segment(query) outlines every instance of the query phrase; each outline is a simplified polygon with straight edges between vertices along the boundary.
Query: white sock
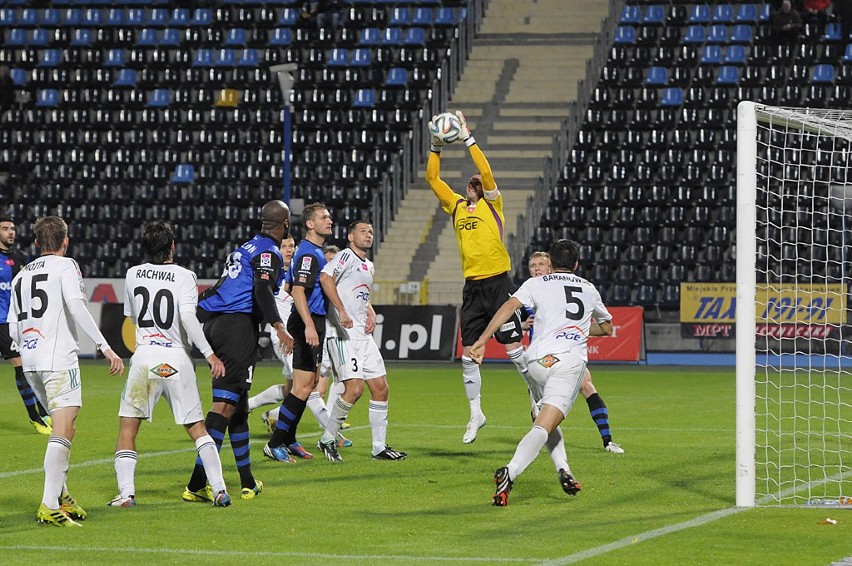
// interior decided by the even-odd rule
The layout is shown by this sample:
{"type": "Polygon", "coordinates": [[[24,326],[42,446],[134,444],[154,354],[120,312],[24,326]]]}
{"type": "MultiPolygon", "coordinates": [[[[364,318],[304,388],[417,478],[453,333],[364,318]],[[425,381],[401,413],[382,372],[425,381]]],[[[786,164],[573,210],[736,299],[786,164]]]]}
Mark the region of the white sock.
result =
{"type": "Polygon", "coordinates": [[[463,356],[462,358],[463,380],[465,391],[470,404],[471,417],[478,416],[481,412],[481,403],[480,399],[481,387],[481,377],[479,365],[474,362],[471,358],[463,356]]]}
{"type": "Polygon", "coordinates": [[[519,347],[506,353],[515,366],[518,372],[527,383],[528,380],[528,369],[525,357],[525,352],[523,348],[519,347]]]}
{"type": "Polygon", "coordinates": [[[136,451],[132,450],[117,450],[115,454],[114,466],[119,490],[119,494],[123,499],[135,494],[135,469],[138,456],[136,451]]]}
{"type": "Polygon", "coordinates": [[[332,408],[328,424],[321,438],[322,443],[326,443],[335,440],[342,424],[346,419],[353,405],[345,402],[341,396],[332,408]]]}
{"type": "Polygon", "coordinates": [[[345,390],[345,384],[341,381],[332,381],[329,386],[328,395],[326,401],[326,407],[334,407],[337,400],[342,394],[345,390]]]}
{"type": "Polygon", "coordinates": [[[220,457],[214,441],[209,435],[200,436],[195,442],[198,454],[201,459],[210,486],[214,494],[218,494],[221,491],[226,490],[226,486],[223,477],[222,467],[220,457]]]}
{"type": "Polygon", "coordinates": [[[546,446],[552,460],[557,471],[564,469],[570,471],[570,470],[567,460],[567,455],[564,443],[564,437],[558,425],[550,434],[547,439],[546,446]]]}
{"type": "Polygon", "coordinates": [[[277,421],[280,408],[281,407],[276,407],[272,409],[271,409],[265,413],[267,420],[272,421],[277,421]]]}
{"type": "Polygon", "coordinates": [[[541,426],[534,426],[519,443],[511,460],[507,465],[510,479],[514,480],[518,476],[533,462],[544,445],[548,438],[548,434],[541,426]]]}
{"type": "Polygon", "coordinates": [[[282,395],[282,387],[280,384],[268,387],[267,389],[257,395],[250,397],[248,401],[248,406],[250,411],[262,406],[272,404],[280,404],[284,398],[282,395]]]}
{"type": "Polygon", "coordinates": [[[48,441],[43,464],[45,475],[45,479],[42,502],[48,509],[59,509],[59,499],[62,493],[70,458],[71,442],[63,437],[51,436],[48,441]]]}
{"type": "Polygon", "coordinates": [[[307,408],[310,409],[321,428],[325,429],[328,425],[329,421],[329,412],[319,392],[313,391],[315,392],[311,392],[307,400],[307,408]]]}
{"type": "Polygon", "coordinates": [[[369,406],[368,414],[372,432],[372,440],[373,454],[377,454],[385,449],[388,418],[388,401],[377,401],[371,400],[369,406]]]}

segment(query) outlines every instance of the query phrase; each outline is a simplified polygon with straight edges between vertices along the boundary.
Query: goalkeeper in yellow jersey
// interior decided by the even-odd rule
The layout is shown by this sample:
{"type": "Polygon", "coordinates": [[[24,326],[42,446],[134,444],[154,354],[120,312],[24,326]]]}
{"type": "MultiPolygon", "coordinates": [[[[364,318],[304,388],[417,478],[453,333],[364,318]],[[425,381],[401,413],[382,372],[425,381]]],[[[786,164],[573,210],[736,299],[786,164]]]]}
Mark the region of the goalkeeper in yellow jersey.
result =
{"type": "MultiPolygon", "coordinates": [[[[463,384],[470,404],[470,417],[463,439],[464,444],[475,442],[479,429],[486,425],[486,418],[481,409],[481,378],[479,366],[470,356],[470,348],[484,330],[495,313],[516,289],[510,275],[511,269],[509,254],[504,244],[504,226],[503,199],[497,186],[489,163],[470,132],[462,112],[457,112],[462,132],[460,138],[465,144],[478,171],[468,182],[464,195],[457,194],[440,177],[440,159],[443,142],[433,135],[426,173],[426,179],[445,212],[450,216],[457,239],[465,284],[463,289],[461,323],[463,384]]],[[[521,326],[520,313],[516,312],[494,335],[498,342],[504,344],[508,355],[526,382],[528,375],[521,340],[523,333],[521,326]]]]}

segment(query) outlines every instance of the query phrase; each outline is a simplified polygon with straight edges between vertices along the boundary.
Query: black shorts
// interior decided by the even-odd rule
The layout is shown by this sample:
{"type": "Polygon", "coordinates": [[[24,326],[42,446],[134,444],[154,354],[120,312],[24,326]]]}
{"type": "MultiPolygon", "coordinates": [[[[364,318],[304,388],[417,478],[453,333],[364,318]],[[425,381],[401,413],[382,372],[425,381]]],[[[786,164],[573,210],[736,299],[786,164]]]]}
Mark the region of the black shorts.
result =
{"type": "Polygon", "coordinates": [[[9,330],[9,323],[0,323],[0,352],[5,360],[21,357],[18,350],[17,345],[11,338],[9,330]]]}
{"type": "Polygon", "coordinates": [[[294,310],[288,320],[287,326],[288,332],[294,337],[293,356],[293,369],[314,373],[322,361],[322,346],[325,340],[326,324],[326,316],[311,314],[319,339],[318,346],[309,346],[306,341],[305,336],[305,326],[300,315],[294,310]]]}
{"type": "MultiPolygon", "coordinates": [[[[496,276],[479,280],[467,280],[464,285],[461,315],[461,328],[462,346],[472,346],[485,329],[494,315],[516,289],[507,272],[496,276]]],[[[494,336],[500,344],[508,344],[521,341],[523,334],[521,326],[520,314],[517,310],[513,315],[500,329],[494,336]]]]}
{"type": "Polygon", "coordinates": [[[213,379],[214,400],[221,398],[237,403],[238,397],[251,388],[252,380],[258,352],[259,325],[250,314],[238,313],[213,314],[203,325],[204,333],[214,352],[221,360],[225,366],[225,376],[219,379],[213,379]],[[217,395],[216,390],[237,395],[217,395]]]}

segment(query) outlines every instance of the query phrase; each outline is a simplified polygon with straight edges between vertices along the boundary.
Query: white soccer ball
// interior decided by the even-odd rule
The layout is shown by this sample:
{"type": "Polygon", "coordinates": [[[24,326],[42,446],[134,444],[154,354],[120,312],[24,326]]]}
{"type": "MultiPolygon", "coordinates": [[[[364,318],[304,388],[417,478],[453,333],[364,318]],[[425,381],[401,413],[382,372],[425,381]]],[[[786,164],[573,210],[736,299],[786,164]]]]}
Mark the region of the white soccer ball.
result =
{"type": "Polygon", "coordinates": [[[462,126],[457,116],[449,112],[444,112],[435,117],[431,125],[430,133],[445,144],[449,144],[458,140],[462,133],[462,126]]]}

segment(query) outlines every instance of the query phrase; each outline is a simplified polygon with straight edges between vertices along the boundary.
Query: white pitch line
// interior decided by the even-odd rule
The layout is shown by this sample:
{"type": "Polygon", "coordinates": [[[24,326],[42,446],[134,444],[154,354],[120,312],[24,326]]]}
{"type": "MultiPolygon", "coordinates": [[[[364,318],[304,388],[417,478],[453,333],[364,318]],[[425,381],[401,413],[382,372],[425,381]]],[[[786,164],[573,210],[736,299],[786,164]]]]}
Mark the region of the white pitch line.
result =
{"type": "Polygon", "coordinates": [[[241,551],[150,548],[108,547],[74,547],[52,546],[17,545],[0,546],[0,550],[17,551],[40,551],[98,553],[149,554],[162,554],[169,555],[182,554],[198,556],[227,557],[271,557],[311,558],[326,560],[354,560],[375,562],[395,560],[409,563],[422,562],[481,563],[529,563],[538,560],[530,558],[482,557],[444,557],[403,555],[340,555],[321,553],[291,552],[281,551],[241,551]]]}

